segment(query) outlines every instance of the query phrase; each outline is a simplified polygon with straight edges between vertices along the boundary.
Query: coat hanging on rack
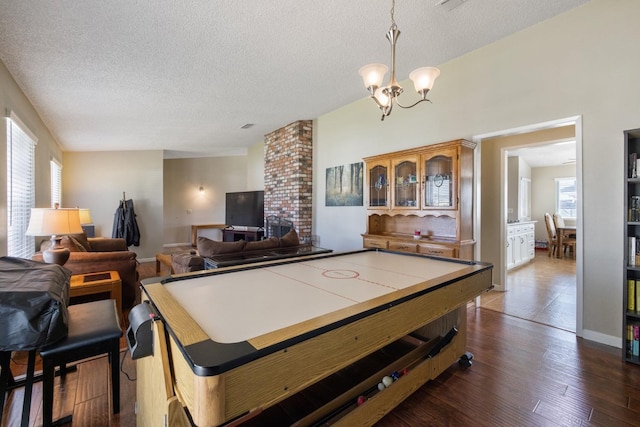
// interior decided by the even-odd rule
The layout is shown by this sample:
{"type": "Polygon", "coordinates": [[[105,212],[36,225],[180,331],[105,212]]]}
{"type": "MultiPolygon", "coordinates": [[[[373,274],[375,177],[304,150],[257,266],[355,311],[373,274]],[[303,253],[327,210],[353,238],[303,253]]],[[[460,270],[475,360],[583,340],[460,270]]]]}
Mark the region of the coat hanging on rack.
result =
{"type": "Polygon", "coordinates": [[[119,206],[114,215],[114,221],[112,235],[113,238],[124,238],[126,242],[127,246],[140,246],[140,234],[136,219],[133,202],[131,199],[127,200],[125,199],[125,195],[123,192],[123,199],[119,202],[119,206]]]}

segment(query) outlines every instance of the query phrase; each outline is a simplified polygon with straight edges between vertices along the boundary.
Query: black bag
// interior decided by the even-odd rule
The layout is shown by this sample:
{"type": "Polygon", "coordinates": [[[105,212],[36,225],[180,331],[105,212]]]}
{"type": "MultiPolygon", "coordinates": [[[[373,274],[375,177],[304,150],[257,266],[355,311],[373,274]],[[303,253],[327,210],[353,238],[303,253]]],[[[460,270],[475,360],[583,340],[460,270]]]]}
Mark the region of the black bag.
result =
{"type": "Polygon", "coordinates": [[[56,264],[49,264],[13,257],[0,257],[0,351],[23,351],[36,349],[64,338],[68,332],[69,281],[71,276],[70,271],[56,264]]]}

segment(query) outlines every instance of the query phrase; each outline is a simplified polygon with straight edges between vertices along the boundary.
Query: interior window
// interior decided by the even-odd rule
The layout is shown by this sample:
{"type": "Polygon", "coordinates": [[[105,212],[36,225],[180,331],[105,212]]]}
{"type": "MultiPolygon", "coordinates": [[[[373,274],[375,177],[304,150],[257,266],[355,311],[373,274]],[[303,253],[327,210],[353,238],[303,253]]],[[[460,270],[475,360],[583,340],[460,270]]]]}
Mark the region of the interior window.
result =
{"type": "Polygon", "coordinates": [[[564,218],[575,219],[577,215],[577,202],[576,179],[575,177],[569,177],[565,178],[556,178],[556,212],[560,214],[564,218]]]}

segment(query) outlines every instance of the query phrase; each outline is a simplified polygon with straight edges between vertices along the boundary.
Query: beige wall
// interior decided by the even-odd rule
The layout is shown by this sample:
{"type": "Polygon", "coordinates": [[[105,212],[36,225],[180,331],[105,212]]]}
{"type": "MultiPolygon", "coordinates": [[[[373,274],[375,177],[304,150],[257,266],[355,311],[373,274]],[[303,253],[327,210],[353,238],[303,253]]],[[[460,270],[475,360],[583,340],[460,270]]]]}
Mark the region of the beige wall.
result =
{"type": "MultiPolygon", "coordinates": [[[[173,159],[164,161],[164,173],[163,242],[168,245],[185,244],[191,241],[191,224],[223,224],[225,220],[225,192],[264,190],[264,143],[260,142],[249,147],[247,156],[213,157],[194,159],[173,159]],[[198,190],[201,185],[206,189],[201,195],[198,190]]],[[[221,239],[221,232],[214,230],[204,230],[198,234],[215,239],[221,239]]]]}
{"type": "MultiPolygon", "coordinates": [[[[411,110],[397,110],[382,123],[371,100],[365,98],[316,119],[314,154],[314,233],[319,236],[321,245],[337,249],[360,248],[366,213],[364,208],[336,208],[324,206],[324,174],[327,167],[359,161],[365,156],[461,138],[472,138],[477,135],[582,115],[582,148],[584,224],[584,270],[577,273],[583,277],[583,310],[578,333],[590,339],[621,346],[623,227],[622,174],[614,174],[612,180],[601,181],[602,173],[621,170],[623,163],[623,130],[640,127],[640,56],[631,41],[640,39],[640,28],[636,21],[640,13],[640,2],[633,0],[595,0],[585,5],[440,66],[442,73],[430,95],[433,104],[422,105],[411,110]]],[[[494,251],[504,245],[499,244],[501,224],[498,200],[485,193],[501,194],[502,188],[482,165],[481,259],[492,262],[501,260],[494,251]]],[[[483,143],[481,151],[483,160],[489,145],[483,143]]],[[[404,81],[403,85],[411,92],[411,83],[404,81]]]]}
{"type": "Polygon", "coordinates": [[[115,212],[125,192],[126,198],[133,201],[141,236],[141,243],[139,247],[131,246],[130,250],[135,251],[141,260],[154,259],[155,253],[161,250],[163,222],[162,214],[163,198],[163,174],[162,151],[151,151],[103,152],[66,152],[63,167],[63,206],[89,208],[96,228],[96,236],[111,237],[115,212]]]}
{"type": "Polygon", "coordinates": [[[247,156],[233,156],[231,157],[211,157],[195,159],[173,159],[164,161],[164,232],[163,241],[168,244],[185,243],[190,242],[191,224],[225,224],[225,193],[235,191],[247,191],[247,156]],[[200,186],[204,186],[204,193],[200,194],[198,190],[200,186]]]}
{"type": "MultiPolygon", "coordinates": [[[[554,214],[555,208],[555,179],[565,177],[576,177],[576,165],[564,165],[562,166],[544,167],[532,168],[532,218],[538,221],[536,225],[535,236],[535,240],[548,240],[546,228],[544,221],[544,213],[554,214]]],[[[572,225],[570,221],[566,221],[567,225],[572,225]]]]}
{"type": "Polygon", "coordinates": [[[247,165],[247,186],[246,191],[256,191],[264,189],[264,142],[260,142],[248,148],[247,165]]]}
{"type": "Polygon", "coordinates": [[[521,182],[522,178],[531,179],[531,168],[522,157],[514,156],[508,158],[507,167],[507,198],[506,202],[507,210],[507,216],[508,220],[516,220],[520,221],[532,219],[530,214],[528,218],[522,217],[520,215],[523,208],[520,203],[521,182]]]}

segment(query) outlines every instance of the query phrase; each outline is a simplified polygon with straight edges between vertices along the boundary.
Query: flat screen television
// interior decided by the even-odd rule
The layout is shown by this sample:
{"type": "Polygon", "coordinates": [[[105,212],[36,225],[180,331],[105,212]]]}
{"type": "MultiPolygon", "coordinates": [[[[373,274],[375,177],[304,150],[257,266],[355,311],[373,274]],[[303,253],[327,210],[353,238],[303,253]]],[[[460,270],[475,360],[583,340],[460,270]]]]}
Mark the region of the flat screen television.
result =
{"type": "Polygon", "coordinates": [[[238,192],[226,193],[225,220],[225,225],[232,226],[264,227],[264,191],[246,191],[244,192],[238,192]]]}

